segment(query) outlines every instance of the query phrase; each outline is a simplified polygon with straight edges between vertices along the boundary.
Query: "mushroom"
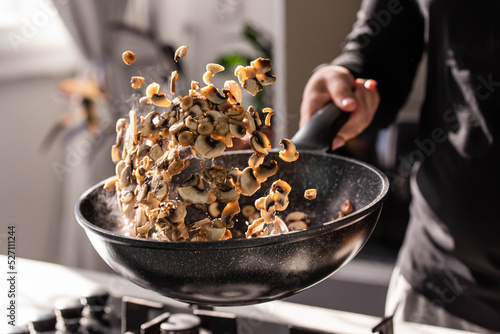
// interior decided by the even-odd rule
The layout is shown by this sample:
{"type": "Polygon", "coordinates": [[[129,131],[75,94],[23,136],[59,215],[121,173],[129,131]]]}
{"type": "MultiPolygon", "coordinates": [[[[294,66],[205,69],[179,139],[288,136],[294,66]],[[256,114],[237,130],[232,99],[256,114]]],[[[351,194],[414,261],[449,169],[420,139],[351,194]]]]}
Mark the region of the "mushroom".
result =
{"type": "Polygon", "coordinates": [[[256,78],[260,84],[261,85],[263,86],[270,85],[276,82],[276,76],[272,75],[273,74],[266,73],[262,74],[258,73],[256,74],[256,78]]]}
{"type": "Polygon", "coordinates": [[[267,136],[263,133],[259,131],[254,131],[250,139],[250,145],[253,151],[257,154],[265,156],[268,155],[267,149],[272,149],[271,144],[267,136]]]}
{"type": "Polygon", "coordinates": [[[227,97],[221,95],[217,88],[212,84],[200,89],[200,92],[211,102],[216,104],[220,104],[224,103],[227,99],[227,97]]]}
{"type": "Polygon", "coordinates": [[[229,126],[229,131],[234,137],[239,138],[243,138],[246,134],[246,125],[245,123],[233,120],[231,120],[229,126]]]}
{"type": "Polygon", "coordinates": [[[222,71],[224,71],[225,68],[221,65],[213,63],[210,63],[206,65],[206,70],[212,72],[214,74],[218,73],[222,71]]]}
{"type": "Polygon", "coordinates": [[[115,163],[119,162],[121,160],[121,156],[119,147],[113,144],[111,152],[112,161],[115,163]]]}
{"type": "Polygon", "coordinates": [[[167,99],[167,98],[163,92],[159,92],[161,93],[151,95],[151,99],[152,103],[156,106],[163,107],[167,107],[171,105],[171,101],[167,99]]]}
{"type": "Polygon", "coordinates": [[[249,218],[255,214],[256,212],[256,210],[254,206],[252,205],[246,205],[242,208],[241,212],[244,217],[249,218]]]}
{"type": "Polygon", "coordinates": [[[155,117],[159,116],[159,115],[156,111],[152,111],[143,119],[142,124],[142,130],[141,128],[142,135],[146,137],[152,135],[150,136],[154,137],[158,136],[159,132],[159,128],[155,125],[153,121],[155,117]]]}
{"type": "Polygon", "coordinates": [[[213,124],[209,121],[206,121],[202,123],[200,122],[197,128],[198,133],[201,135],[205,136],[209,136],[214,132],[214,128],[213,124]]]}
{"type": "Polygon", "coordinates": [[[262,86],[260,82],[256,79],[255,78],[251,78],[244,81],[242,87],[246,90],[253,96],[255,96],[258,92],[262,91],[262,86]]]}
{"type": "Polygon", "coordinates": [[[293,231],[300,230],[308,228],[308,225],[303,221],[302,221],[298,220],[300,221],[295,221],[287,225],[289,231],[293,231]]]}
{"type": "Polygon", "coordinates": [[[169,191],[169,187],[162,178],[158,175],[153,178],[153,179],[151,183],[151,192],[153,192],[155,198],[161,201],[167,196],[168,196],[169,191]]]}
{"type": "Polygon", "coordinates": [[[265,226],[265,222],[263,218],[258,218],[260,219],[256,219],[248,228],[246,234],[245,233],[246,238],[248,238],[254,235],[256,235],[262,232],[262,231],[265,226]]]}
{"type": "Polygon", "coordinates": [[[194,146],[194,148],[201,157],[212,158],[219,156],[225,150],[226,146],[223,142],[215,140],[208,136],[203,136],[201,135],[197,137],[194,146]]]}
{"type": "Polygon", "coordinates": [[[275,175],[278,170],[278,166],[277,161],[273,160],[267,164],[261,164],[255,168],[255,176],[257,179],[257,181],[261,183],[266,181],[267,179],[268,178],[274,175],[275,175]]]}
{"type": "Polygon", "coordinates": [[[186,46],[180,46],[176,51],[174,55],[174,59],[176,62],[181,58],[185,58],[187,54],[188,47],[186,46]]]}
{"type": "Polygon", "coordinates": [[[307,217],[305,213],[301,211],[293,211],[286,216],[285,221],[288,224],[297,221],[304,221],[306,218],[307,217]]]}
{"type": "Polygon", "coordinates": [[[190,108],[193,104],[194,102],[192,97],[188,95],[188,96],[183,97],[180,104],[181,109],[186,110],[190,108]]]}
{"type": "Polygon", "coordinates": [[[184,131],[179,134],[177,139],[179,143],[180,144],[184,146],[188,146],[194,143],[194,134],[190,131],[184,131]]]}
{"type": "Polygon", "coordinates": [[[312,200],[316,198],[317,193],[316,189],[306,189],[304,193],[304,197],[308,200],[312,200]]]}
{"type": "Polygon", "coordinates": [[[149,185],[145,183],[140,187],[138,192],[137,193],[136,198],[137,202],[141,202],[146,198],[147,194],[149,191],[149,185]]]}
{"type": "Polygon", "coordinates": [[[260,57],[254,60],[255,61],[250,62],[250,65],[255,68],[256,72],[262,74],[267,72],[270,71],[271,67],[271,62],[269,59],[265,59],[260,57]]]}
{"type": "Polygon", "coordinates": [[[208,206],[208,211],[209,215],[213,218],[217,218],[220,216],[221,212],[218,207],[219,207],[219,203],[215,202],[214,202],[208,206]]]}
{"type": "Polygon", "coordinates": [[[184,119],[184,124],[187,125],[185,126],[191,130],[196,131],[197,131],[199,123],[196,121],[194,117],[191,115],[184,119]]]}
{"type": "Polygon", "coordinates": [[[173,71],[171,74],[170,87],[170,91],[172,94],[176,94],[176,83],[177,81],[179,76],[177,71],[173,71]]]}
{"type": "Polygon", "coordinates": [[[274,111],[270,108],[265,108],[261,111],[264,113],[267,113],[265,120],[265,125],[267,126],[271,126],[271,117],[274,113],[274,111]]]}
{"type": "Polygon", "coordinates": [[[137,120],[136,113],[134,110],[130,110],[129,115],[129,125],[125,134],[124,139],[124,148],[122,154],[122,159],[125,159],[126,156],[128,151],[132,150],[132,148],[136,143],[137,145],[137,120]]]}
{"type": "Polygon", "coordinates": [[[345,215],[349,214],[353,211],[353,207],[352,203],[349,200],[345,200],[341,206],[341,213],[345,215]]]}
{"type": "Polygon", "coordinates": [[[204,204],[208,202],[209,196],[208,190],[204,189],[200,189],[199,187],[195,186],[186,186],[188,187],[183,187],[179,188],[178,193],[184,200],[194,204],[204,204]]]}
{"type": "Polygon", "coordinates": [[[146,96],[151,98],[154,94],[158,94],[159,92],[160,86],[158,83],[154,82],[150,84],[149,84],[146,89],[146,96]]]}
{"type": "Polygon", "coordinates": [[[126,166],[126,162],[122,160],[116,164],[115,169],[115,173],[118,178],[120,178],[123,170],[126,166]]]}
{"type": "Polygon", "coordinates": [[[238,201],[234,201],[229,203],[228,203],[224,209],[223,210],[221,216],[221,220],[224,227],[233,227],[232,219],[236,214],[240,212],[240,207],[238,201]]]}
{"type": "Polygon", "coordinates": [[[217,241],[222,239],[223,238],[226,231],[226,229],[224,228],[206,227],[206,236],[209,241],[217,241]]]}
{"type": "Polygon", "coordinates": [[[249,159],[248,162],[249,167],[255,169],[263,163],[264,161],[265,156],[254,153],[249,159]]]}
{"type": "Polygon", "coordinates": [[[173,209],[171,209],[169,220],[175,223],[177,223],[183,221],[187,213],[186,207],[185,203],[179,202],[181,201],[176,201],[173,209]]]}
{"type": "Polygon", "coordinates": [[[273,212],[270,210],[279,211],[284,211],[287,207],[289,203],[287,196],[279,192],[275,192],[270,194],[266,197],[265,205],[264,209],[268,212],[273,212]]]}
{"type": "Polygon", "coordinates": [[[223,91],[223,93],[227,95],[231,101],[231,102],[235,103],[236,102],[241,103],[242,99],[242,96],[241,89],[237,82],[233,80],[227,80],[229,81],[225,81],[223,91]]]}
{"type": "Polygon", "coordinates": [[[235,188],[229,187],[224,187],[216,189],[215,193],[216,195],[218,200],[227,203],[231,202],[236,201],[238,200],[240,195],[236,190],[235,188]]]}
{"type": "Polygon", "coordinates": [[[131,87],[135,89],[139,89],[143,84],[145,79],[143,78],[145,77],[137,76],[132,76],[131,79],[131,87]]]}
{"type": "Polygon", "coordinates": [[[280,217],[276,217],[275,221],[273,223],[273,229],[272,234],[277,234],[289,232],[289,230],[287,226],[280,217]]]}
{"type": "Polygon", "coordinates": [[[291,187],[287,182],[280,179],[274,182],[271,187],[271,192],[279,192],[283,194],[284,196],[288,196],[291,190],[291,187]]]}
{"type": "Polygon", "coordinates": [[[296,150],[296,146],[295,145],[291,140],[284,138],[280,141],[280,145],[283,145],[283,150],[279,152],[279,156],[283,161],[288,162],[292,162],[297,160],[299,156],[299,154],[296,150]]]}
{"type": "Polygon", "coordinates": [[[254,204],[254,205],[257,211],[258,210],[263,210],[265,207],[265,199],[267,198],[263,197],[260,197],[262,198],[257,199],[254,204]]]}
{"type": "Polygon", "coordinates": [[[125,64],[130,65],[135,62],[136,58],[135,54],[131,51],[125,51],[122,55],[122,60],[123,60],[125,64]]]}
{"type": "Polygon", "coordinates": [[[109,178],[104,182],[104,184],[103,188],[107,191],[115,191],[116,189],[116,183],[118,182],[118,178],[117,176],[113,176],[109,178]]]}
{"type": "Polygon", "coordinates": [[[141,98],[140,97],[139,102],[141,104],[152,104],[151,98],[147,96],[145,96],[141,98]]]}
{"type": "Polygon", "coordinates": [[[246,196],[250,196],[254,194],[260,187],[260,183],[257,180],[253,172],[253,168],[247,167],[242,172],[238,180],[238,187],[242,194],[246,196]]]}
{"type": "Polygon", "coordinates": [[[201,189],[205,188],[204,187],[203,182],[199,173],[193,173],[187,178],[186,178],[182,184],[183,187],[197,186],[198,187],[201,189]]]}

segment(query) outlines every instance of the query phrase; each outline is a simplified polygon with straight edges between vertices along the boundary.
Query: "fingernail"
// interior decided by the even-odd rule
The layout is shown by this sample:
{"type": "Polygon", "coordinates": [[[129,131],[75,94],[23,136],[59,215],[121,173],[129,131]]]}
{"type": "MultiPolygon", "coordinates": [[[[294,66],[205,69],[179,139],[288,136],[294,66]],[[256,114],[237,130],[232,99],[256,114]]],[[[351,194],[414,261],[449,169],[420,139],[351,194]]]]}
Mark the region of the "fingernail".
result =
{"type": "Polygon", "coordinates": [[[354,99],[350,98],[344,98],[343,100],[342,98],[341,105],[341,106],[345,107],[346,106],[350,103],[354,102],[354,99]]]}
{"type": "Polygon", "coordinates": [[[332,143],[332,150],[335,150],[343,146],[344,146],[345,142],[342,138],[337,136],[338,137],[335,137],[332,143]]]}

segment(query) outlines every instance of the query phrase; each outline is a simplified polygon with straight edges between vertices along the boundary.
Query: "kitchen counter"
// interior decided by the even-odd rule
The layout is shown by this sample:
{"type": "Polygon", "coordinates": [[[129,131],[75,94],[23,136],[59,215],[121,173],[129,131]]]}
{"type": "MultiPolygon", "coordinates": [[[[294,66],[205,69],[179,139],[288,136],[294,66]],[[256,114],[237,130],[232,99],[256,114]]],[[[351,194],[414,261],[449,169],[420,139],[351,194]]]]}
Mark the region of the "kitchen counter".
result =
{"type": "MultiPolygon", "coordinates": [[[[153,292],[141,288],[117,275],[99,272],[66,267],[54,264],[21,258],[16,258],[17,271],[16,292],[17,320],[18,324],[26,323],[37,309],[52,308],[57,299],[69,297],[79,297],[90,289],[97,288],[104,288],[115,296],[127,295],[161,302],[168,306],[185,308],[186,304],[159,295],[153,292]]],[[[355,334],[371,333],[371,328],[380,322],[381,318],[355,313],[304,305],[282,301],[275,301],[256,305],[236,307],[219,307],[218,310],[234,313],[240,317],[249,320],[244,323],[255,328],[254,333],[259,332],[258,326],[264,322],[287,324],[319,330],[338,333],[355,334]]],[[[464,334],[472,332],[467,332],[410,323],[395,324],[395,333],[416,334],[464,334]]],[[[7,284],[7,270],[3,269],[4,277],[0,280],[1,294],[5,295],[9,288],[7,284]]],[[[7,259],[6,255],[0,255],[0,267],[7,268],[7,259]]],[[[7,326],[6,316],[2,315],[0,330],[7,326]]],[[[7,300],[2,297],[2,309],[5,313],[7,300]]]]}

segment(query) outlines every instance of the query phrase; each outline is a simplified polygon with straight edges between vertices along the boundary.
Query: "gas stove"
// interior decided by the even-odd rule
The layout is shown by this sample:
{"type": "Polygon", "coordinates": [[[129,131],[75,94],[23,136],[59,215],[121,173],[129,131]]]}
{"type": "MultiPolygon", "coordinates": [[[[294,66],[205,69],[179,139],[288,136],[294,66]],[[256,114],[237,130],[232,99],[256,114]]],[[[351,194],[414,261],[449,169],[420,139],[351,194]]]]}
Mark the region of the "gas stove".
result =
{"type": "MultiPolygon", "coordinates": [[[[256,333],[297,334],[326,333],[359,334],[377,332],[386,334],[391,332],[392,326],[389,319],[381,319],[377,317],[281,301],[276,301],[254,305],[230,307],[204,308],[190,305],[167,298],[134,285],[118,275],[72,268],[28,259],[18,259],[18,276],[16,302],[16,323],[21,328],[17,331],[11,331],[13,326],[6,326],[6,321],[0,322],[0,333],[58,333],[161,334],[190,333],[203,334],[251,334],[256,333]],[[24,324],[29,324],[32,332],[27,332],[27,326],[22,329],[24,324]]],[[[465,332],[416,324],[405,323],[394,325],[394,333],[417,334],[465,334],[465,332]]],[[[4,263],[7,259],[3,254],[0,258],[0,263],[4,263]]]]}

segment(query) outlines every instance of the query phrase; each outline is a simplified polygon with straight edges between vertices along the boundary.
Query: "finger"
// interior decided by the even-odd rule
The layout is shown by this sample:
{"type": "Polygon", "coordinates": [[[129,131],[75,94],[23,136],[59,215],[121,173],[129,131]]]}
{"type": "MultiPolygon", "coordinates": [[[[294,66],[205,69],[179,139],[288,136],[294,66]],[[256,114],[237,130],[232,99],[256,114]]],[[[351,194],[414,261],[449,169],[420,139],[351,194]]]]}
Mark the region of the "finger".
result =
{"type": "Polygon", "coordinates": [[[348,120],[340,130],[332,142],[332,149],[336,149],[344,145],[346,141],[350,140],[360,134],[363,130],[367,128],[373,119],[379,102],[379,97],[377,89],[368,89],[365,87],[366,83],[365,81],[357,81],[356,84],[355,96],[360,104],[357,109],[353,111],[348,120]]]}
{"type": "Polygon", "coordinates": [[[334,103],[342,110],[347,111],[352,111],[356,109],[357,105],[355,94],[354,95],[355,83],[354,79],[351,74],[346,74],[341,77],[341,80],[333,80],[327,83],[327,87],[330,94],[334,103]]]}
{"type": "Polygon", "coordinates": [[[308,120],[312,117],[313,114],[324,106],[327,102],[331,100],[330,95],[326,92],[313,92],[309,94],[304,94],[304,96],[301,103],[300,114],[301,115],[300,124],[301,127],[306,124],[308,120]]]}

